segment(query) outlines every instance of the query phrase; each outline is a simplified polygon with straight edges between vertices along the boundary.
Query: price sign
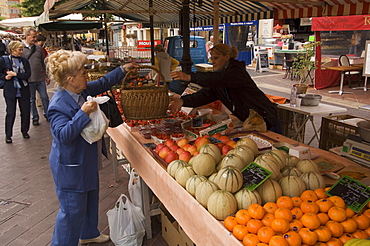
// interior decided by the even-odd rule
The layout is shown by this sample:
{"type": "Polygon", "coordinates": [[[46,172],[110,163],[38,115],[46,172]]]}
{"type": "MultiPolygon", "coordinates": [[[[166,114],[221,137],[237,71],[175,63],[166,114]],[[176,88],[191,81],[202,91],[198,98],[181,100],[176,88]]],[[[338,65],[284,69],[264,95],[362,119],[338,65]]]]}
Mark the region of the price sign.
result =
{"type": "Polygon", "coordinates": [[[203,118],[201,117],[196,117],[198,118],[193,118],[191,122],[191,127],[196,128],[202,128],[203,126],[203,118]]]}
{"type": "Polygon", "coordinates": [[[370,200],[370,187],[367,186],[355,180],[348,176],[344,175],[326,192],[329,196],[337,196],[341,197],[349,208],[356,212],[359,212],[370,200]]]}
{"type": "Polygon", "coordinates": [[[257,58],[256,71],[258,71],[260,72],[269,70],[269,64],[268,51],[266,50],[259,50],[257,54],[258,56],[257,58]]]}
{"type": "Polygon", "coordinates": [[[252,191],[258,187],[261,184],[268,178],[270,177],[272,173],[268,170],[253,162],[246,167],[242,170],[243,180],[243,186],[247,188],[248,190],[252,191]]]}

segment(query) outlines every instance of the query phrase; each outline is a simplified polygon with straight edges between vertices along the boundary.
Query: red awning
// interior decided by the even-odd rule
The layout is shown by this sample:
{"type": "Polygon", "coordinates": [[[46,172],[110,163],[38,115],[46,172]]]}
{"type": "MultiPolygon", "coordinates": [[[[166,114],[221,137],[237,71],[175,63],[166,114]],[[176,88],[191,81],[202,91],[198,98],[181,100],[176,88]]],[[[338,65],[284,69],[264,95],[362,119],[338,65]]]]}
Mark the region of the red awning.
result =
{"type": "Polygon", "coordinates": [[[343,31],[366,30],[370,30],[370,15],[354,15],[352,16],[338,16],[318,17],[312,18],[312,25],[311,30],[314,31],[343,31]]]}

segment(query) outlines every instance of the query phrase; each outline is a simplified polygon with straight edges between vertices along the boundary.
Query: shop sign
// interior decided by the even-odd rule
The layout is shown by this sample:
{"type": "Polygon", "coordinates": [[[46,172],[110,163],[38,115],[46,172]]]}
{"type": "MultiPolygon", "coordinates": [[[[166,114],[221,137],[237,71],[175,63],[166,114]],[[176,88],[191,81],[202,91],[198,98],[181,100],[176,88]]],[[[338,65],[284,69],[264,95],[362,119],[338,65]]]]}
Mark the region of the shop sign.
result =
{"type": "Polygon", "coordinates": [[[338,16],[320,17],[316,17],[312,18],[312,28],[310,28],[314,31],[342,31],[365,30],[370,30],[370,15],[355,15],[351,16],[338,16]]]}
{"type": "MultiPolygon", "coordinates": [[[[138,51],[145,51],[151,48],[151,41],[149,40],[139,40],[138,39],[137,44],[138,51]]],[[[161,44],[161,41],[159,40],[154,40],[154,46],[158,44],[161,44]]]]}

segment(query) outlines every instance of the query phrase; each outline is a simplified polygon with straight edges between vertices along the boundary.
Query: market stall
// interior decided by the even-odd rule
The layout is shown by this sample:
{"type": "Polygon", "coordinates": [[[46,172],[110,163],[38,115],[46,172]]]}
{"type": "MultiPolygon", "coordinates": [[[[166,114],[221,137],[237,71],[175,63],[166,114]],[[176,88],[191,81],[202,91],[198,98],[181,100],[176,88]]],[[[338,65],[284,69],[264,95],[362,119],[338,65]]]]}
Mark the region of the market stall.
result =
{"type": "MultiPolygon", "coordinates": [[[[361,56],[362,50],[365,50],[364,40],[368,39],[368,32],[362,32],[370,30],[369,19],[370,15],[353,15],[351,16],[339,16],[317,17],[312,17],[312,29],[315,33],[316,41],[320,41],[323,43],[316,48],[316,61],[322,61],[322,57],[330,57],[333,65],[338,65],[338,60],[339,56],[345,54],[351,57],[361,56]],[[357,41],[352,39],[357,38],[358,34],[362,36],[357,41]],[[357,46],[355,51],[355,47],[351,46],[357,46]]],[[[340,71],[330,70],[326,69],[321,66],[321,62],[317,62],[318,67],[315,71],[315,80],[314,87],[317,89],[321,89],[338,85],[341,79],[341,75],[340,71]]]]}

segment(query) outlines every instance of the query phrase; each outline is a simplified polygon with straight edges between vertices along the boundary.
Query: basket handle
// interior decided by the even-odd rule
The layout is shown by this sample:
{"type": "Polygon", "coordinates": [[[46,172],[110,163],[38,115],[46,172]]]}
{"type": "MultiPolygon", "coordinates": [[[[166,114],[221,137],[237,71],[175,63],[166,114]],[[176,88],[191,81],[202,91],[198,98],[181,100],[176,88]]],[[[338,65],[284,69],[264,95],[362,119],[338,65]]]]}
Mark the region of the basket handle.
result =
{"type": "Polygon", "coordinates": [[[157,86],[160,86],[160,82],[162,78],[162,82],[163,80],[165,86],[167,86],[165,79],[163,75],[156,67],[147,65],[142,65],[137,68],[135,68],[126,73],[126,74],[122,81],[122,88],[124,88],[124,84],[127,78],[134,72],[139,69],[143,68],[147,68],[152,69],[158,73],[159,75],[157,81],[158,79],[158,83],[157,86]]]}

